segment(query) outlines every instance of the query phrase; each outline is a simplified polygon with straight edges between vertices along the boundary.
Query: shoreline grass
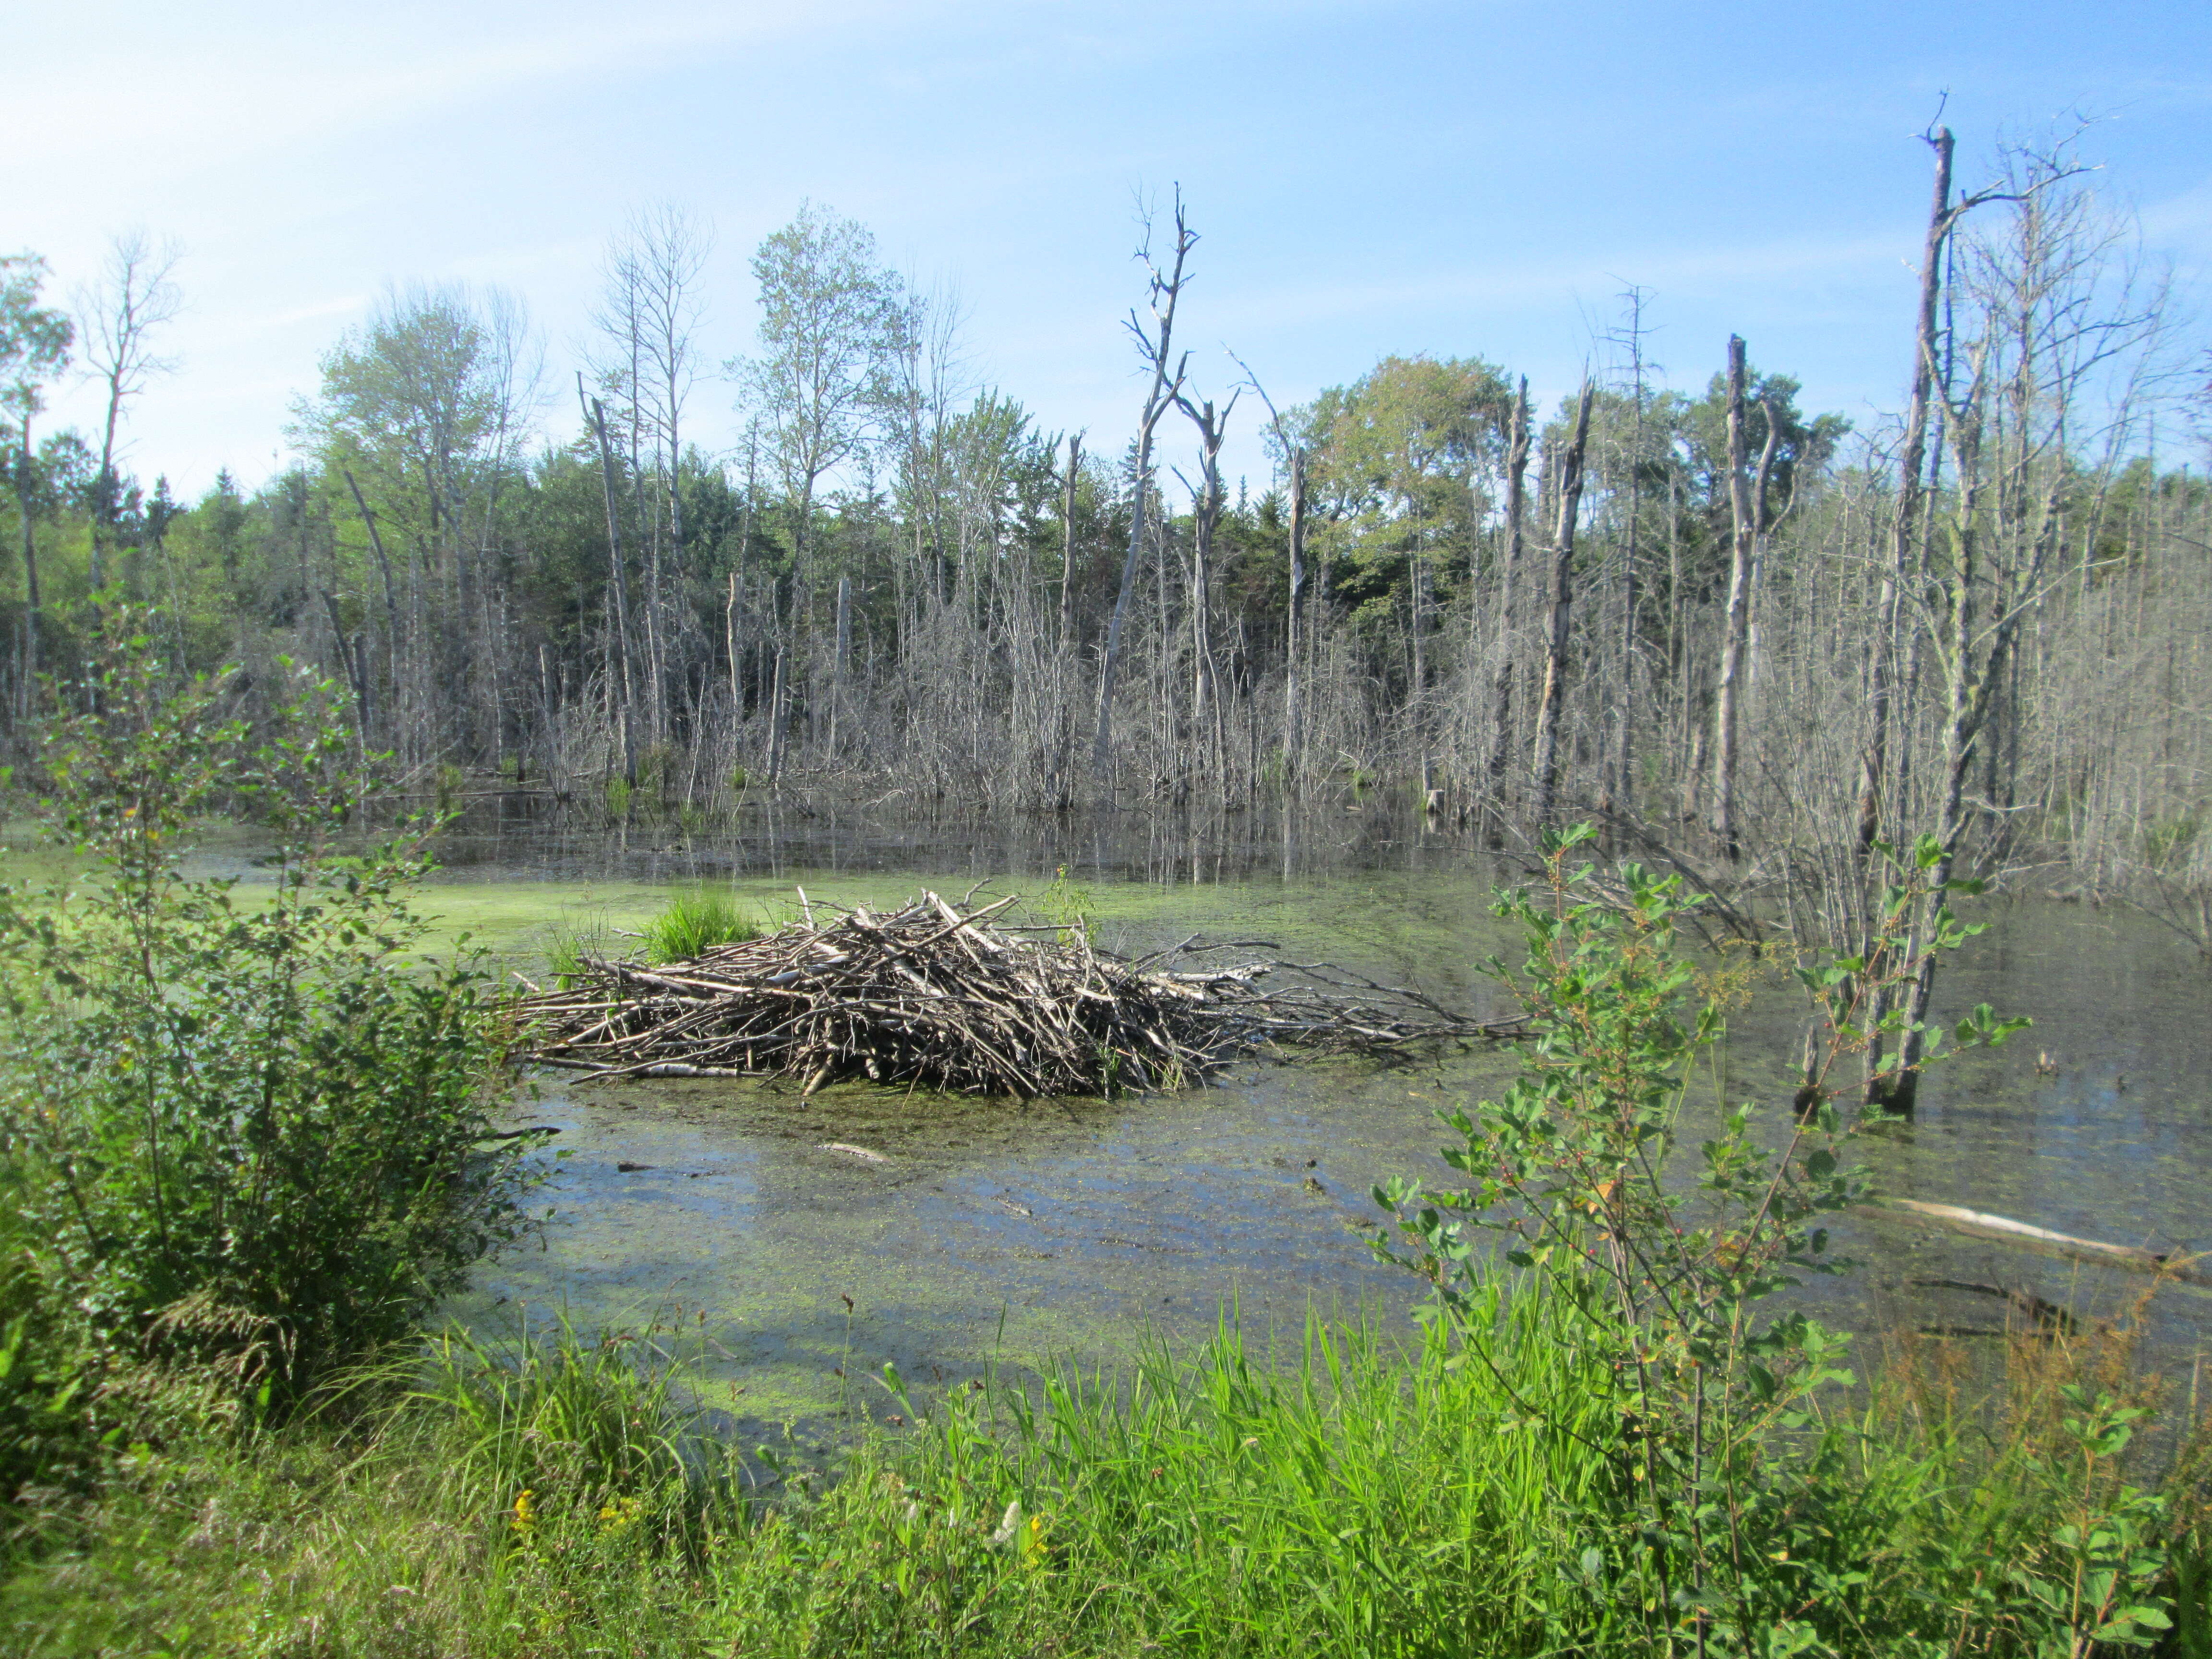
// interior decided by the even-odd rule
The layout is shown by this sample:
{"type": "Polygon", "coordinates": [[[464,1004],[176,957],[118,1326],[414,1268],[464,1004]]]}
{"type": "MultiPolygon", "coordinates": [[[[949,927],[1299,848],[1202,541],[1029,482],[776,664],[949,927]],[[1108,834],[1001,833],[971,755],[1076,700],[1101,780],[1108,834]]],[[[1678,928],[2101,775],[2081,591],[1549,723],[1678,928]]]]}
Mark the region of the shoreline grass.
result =
{"type": "MultiPolygon", "coordinates": [[[[1120,1373],[1053,1368],[1031,1389],[988,1380],[925,1401],[887,1370],[874,1424],[826,1471],[775,1446],[743,1459],[684,1405],[682,1334],[672,1329],[586,1342],[571,1330],[520,1353],[447,1340],[404,1387],[394,1367],[353,1379],[284,1428],[135,1453],[88,1501],[55,1504],[19,1538],[0,1601],[0,1644],[27,1659],[70,1655],[1260,1654],[1521,1656],[1662,1652],[1625,1565],[1638,1547],[1624,1495],[1633,1446],[1566,1309],[1525,1288],[1492,1287],[1473,1344],[1434,1324],[1412,1351],[1369,1328],[1313,1322],[1289,1360],[1250,1351],[1231,1324],[1194,1355],[1155,1349],[1120,1373]]],[[[2154,1476],[2142,1451],[2087,1474],[2066,1462],[2068,1389],[2111,1384],[2125,1357],[2108,1339],[2062,1346],[2023,1335],[2000,1395],[1963,1401],[1933,1347],[1911,1346],[1858,1407],[1802,1425],[1798,1573],[1830,1631],[1812,1654],[2049,1654],[2048,1594],[2065,1582],[2064,1534],[2132,1480],[2165,1504],[2171,1654],[2212,1653],[2205,1618],[2207,1423],[2186,1424],[2154,1476]]]]}

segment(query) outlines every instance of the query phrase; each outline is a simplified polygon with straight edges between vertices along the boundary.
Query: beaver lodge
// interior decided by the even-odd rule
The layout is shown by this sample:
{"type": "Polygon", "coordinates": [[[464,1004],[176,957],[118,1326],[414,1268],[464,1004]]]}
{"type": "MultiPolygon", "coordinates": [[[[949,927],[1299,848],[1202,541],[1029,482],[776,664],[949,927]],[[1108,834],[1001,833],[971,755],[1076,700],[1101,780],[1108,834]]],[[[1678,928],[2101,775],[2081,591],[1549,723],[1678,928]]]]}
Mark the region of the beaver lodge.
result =
{"type": "Polygon", "coordinates": [[[772,1076],[803,1079],[807,1094],[831,1081],[859,1077],[965,1093],[1031,1097],[1179,1087],[1210,1077],[1238,1056],[1269,1045],[1390,1056],[1433,1044],[1520,1036],[1518,1021],[1483,1021],[1452,1012],[1417,990],[1378,984],[1322,963],[1206,961],[1227,945],[1182,945],[1133,960],[1096,949],[1083,927],[1018,927],[1000,921],[1016,899],[964,908],[929,892],[891,915],[812,903],[806,920],[759,939],[712,948],[694,959],[647,967],[614,959],[585,958],[562,988],[532,992],[519,1003],[526,1059],[602,1078],[772,1076]]]}

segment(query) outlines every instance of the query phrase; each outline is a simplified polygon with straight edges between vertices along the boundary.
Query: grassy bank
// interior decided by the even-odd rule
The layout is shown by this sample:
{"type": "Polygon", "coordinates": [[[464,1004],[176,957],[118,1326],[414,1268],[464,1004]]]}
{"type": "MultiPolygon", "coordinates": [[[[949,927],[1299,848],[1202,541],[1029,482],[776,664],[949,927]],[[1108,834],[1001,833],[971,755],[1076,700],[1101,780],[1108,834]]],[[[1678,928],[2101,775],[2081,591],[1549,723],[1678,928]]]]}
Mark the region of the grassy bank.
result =
{"type": "MultiPolygon", "coordinates": [[[[1630,1474],[1637,1460],[1592,1349],[1558,1299],[1492,1291],[1485,1297],[1481,1364],[1439,1334],[1413,1353],[1359,1332],[1316,1327],[1293,1355],[1249,1356],[1232,1331],[1194,1358],[1156,1354],[1130,1374],[893,1400],[908,1425],[860,1443],[818,1471],[735,1458],[685,1415],[668,1368],[679,1334],[599,1346],[560,1340],[526,1357],[450,1346],[404,1390],[388,1375],[331,1394],[285,1427],[203,1437],[126,1460],[93,1496],[27,1516],[39,1543],[0,1590],[0,1645],[23,1655],[1097,1654],[1559,1655],[1662,1651],[1664,1619],[1644,1604],[1630,1474]]],[[[2023,1333],[1997,1393],[1966,1404],[1945,1348],[1909,1345],[1860,1407],[1814,1415],[1791,1433],[1797,1477],[1769,1529],[1766,1571],[1814,1618],[1814,1640],[1770,1650],[1850,1655],[2040,1654],[2124,1650],[2076,1638],[2105,1533],[2160,1561],[2136,1589],[2169,1611],[2171,1631],[2141,1632],[2172,1654],[2212,1653],[2204,1614],[2206,1428],[2102,1452],[2086,1444],[2072,1392],[2151,1404],[2112,1338],[2059,1344],[2023,1333]]],[[[2179,1430],[2193,1401],[2166,1402],[2179,1430]]]]}

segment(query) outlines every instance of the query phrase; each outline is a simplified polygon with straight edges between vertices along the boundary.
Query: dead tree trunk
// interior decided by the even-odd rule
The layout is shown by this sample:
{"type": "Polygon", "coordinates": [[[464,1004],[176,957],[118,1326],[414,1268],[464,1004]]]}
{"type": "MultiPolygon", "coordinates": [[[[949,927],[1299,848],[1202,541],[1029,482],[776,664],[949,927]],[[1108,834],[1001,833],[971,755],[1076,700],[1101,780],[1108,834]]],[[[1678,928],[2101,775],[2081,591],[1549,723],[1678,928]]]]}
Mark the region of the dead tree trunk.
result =
{"type": "Polygon", "coordinates": [[[1133,310],[1127,323],[1152,375],[1138,428],[1131,530],[1116,601],[1110,617],[1102,667],[1092,761],[1094,775],[1110,787],[1112,700],[1122,650],[1124,631],[1145,538],[1151,453],[1158,422],[1180,392],[1188,356],[1170,370],[1176,307],[1184,282],[1187,256],[1198,238],[1188,228],[1178,192],[1175,212],[1175,242],[1169,270],[1164,276],[1151,259],[1148,240],[1139,254],[1149,265],[1152,329],[1147,331],[1133,310]]]}
{"type": "Polygon", "coordinates": [[[1515,585],[1522,550],[1526,507],[1526,476],[1531,447],[1530,416],[1526,376],[1522,376],[1516,392],[1510,431],[1506,471],[1507,512],[1496,623],[1498,660],[1493,684],[1493,732],[1487,769],[1491,818],[1490,844],[1496,848],[1503,842],[1502,798],[1508,774],[1513,714],[1515,660],[1512,635],[1515,585]]]}
{"type": "Polygon", "coordinates": [[[1298,775],[1301,747],[1300,655],[1304,645],[1299,624],[1304,597],[1304,548],[1307,501],[1306,452],[1301,446],[1287,446],[1289,490],[1288,559],[1285,654],[1284,780],[1286,786],[1298,775]]]}
{"type": "Polygon", "coordinates": [[[364,523],[380,575],[386,616],[386,675],[393,705],[399,702],[399,618],[393,574],[375,517],[367,505],[362,491],[349,470],[340,470],[364,523]]]}
{"type": "Polygon", "coordinates": [[[1218,459],[1237,394],[1217,414],[1211,401],[1196,407],[1178,392],[1175,401],[1200,434],[1200,482],[1194,498],[1191,579],[1188,603],[1193,649],[1193,741],[1205,746],[1214,781],[1225,804],[1228,786],[1224,730],[1218,672],[1212,648],[1211,613],[1212,563],[1214,537],[1226,501],[1218,459]]]}
{"type": "Polygon", "coordinates": [[[627,579],[620,536],[618,496],[616,484],[614,459],[606,429],[603,406],[598,398],[586,398],[581,375],[578,374],[579,397],[596,434],[602,465],[603,494],[608,532],[613,623],[611,644],[619,661],[610,684],[618,686],[619,704],[616,717],[624,781],[634,788],[637,774],[632,726],[635,698],[629,639],[627,579]]]}
{"type": "Polygon", "coordinates": [[[1304,544],[1308,488],[1306,450],[1294,440],[1281,416],[1247,364],[1231,356],[1245,373],[1247,381],[1267,409],[1272,432],[1283,453],[1289,497],[1287,599],[1285,653],[1285,718],[1283,732],[1283,781],[1286,788],[1298,774],[1301,744],[1300,667],[1304,643],[1300,624],[1304,592],[1304,544]]]}
{"type": "Polygon", "coordinates": [[[1730,567],[1716,697],[1712,833],[1723,855],[1733,864],[1741,855],[1735,819],[1735,747],[1738,690],[1748,611],[1750,574],[1756,528],[1746,472],[1747,462],[1745,430],[1746,349],[1741,337],[1731,335],[1728,345],[1727,451],[1732,536],[1730,567]]]}
{"type": "Polygon", "coordinates": [[[1066,474],[1063,491],[1063,525],[1064,537],[1063,565],[1059,605],[1058,637],[1061,650],[1072,649],[1073,631],[1073,586],[1076,561],[1075,518],[1082,450],[1082,433],[1070,435],[1066,474]]]}
{"type": "Polygon", "coordinates": [[[1587,379],[1582,386],[1572,435],[1559,473],[1559,515],[1555,534],[1547,653],[1536,737],[1534,824],[1539,830],[1549,826],[1557,794],[1559,737],[1563,710],[1572,597],[1572,568],[1576,526],[1583,480],[1583,465],[1594,398],[1594,387],[1587,379]]]}
{"type": "Polygon", "coordinates": [[[1862,864],[1870,860],[1880,832],[1892,726],[1899,599],[1909,568],[1921,493],[1936,358],[1942,253],[1950,230],[1974,198],[1954,207],[1950,203],[1954,137],[1948,128],[1940,128],[1929,141],[1936,154],[1934,191],[1921,268],[1911,396],[1898,471],[1898,493],[1892,525],[1890,555],[1880,587],[1869,686],[1869,734],[1861,763],[1856,845],[1862,864]]]}

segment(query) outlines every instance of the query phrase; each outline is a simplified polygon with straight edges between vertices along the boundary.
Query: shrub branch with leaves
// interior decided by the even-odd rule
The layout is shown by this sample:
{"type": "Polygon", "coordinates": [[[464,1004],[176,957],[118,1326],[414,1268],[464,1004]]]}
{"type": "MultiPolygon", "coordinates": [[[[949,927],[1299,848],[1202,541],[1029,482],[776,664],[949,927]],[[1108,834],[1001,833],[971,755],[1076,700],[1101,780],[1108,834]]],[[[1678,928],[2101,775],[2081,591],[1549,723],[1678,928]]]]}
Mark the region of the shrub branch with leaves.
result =
{"type": "MultiPolygon", "coordinates": [[[[1776,1147],[1761,1143],[1749,1102],[1724,1102],[1717,1133],[1697,1144],[1692,1170],[1680,1155],[1686,1097],[1726,1034],[1718,1006],[1704,997],[1677,931],[1698,902],[1670,878],[1629,864],[1603,889],[1574,857],[1594,836],[1583,825],[1547,842],[1546,888],[1501,894],[1496,914],[1521,925],[1529,948],[1518,974],[1493,959],[1488,969],[1519,1000],[1535,1036],[1504,1098],[1442,1115],[1462,1140],[1443,1154],[1472,1184],[1443,1191],[1399,1179],[1375,1190],[1398,1224],[1377,1250],[1430,1278],[1468,1362],[1489,1365],[1485,1292],[1504,1261],[1529,1276],[1525,1290],[1559,1299],[1613,1389],[1604,1452],[1615,1477],[1603,1504],[1589,1511],[1584,1581],[1640,1611],[1649,1650],[1668,1654],[1849,1652],[1850,1607],[1866,1574],[1823,1553],[1823,1472],[1843,1451],[1815,1410],[1820,1389],[1853,1380],[1840,1364],[1846,1340],[1796,1310],[1761,1317],[1763,1300],[1807,1274],[1838,1272],[1824,1221],[1863,1195],[1841,1159],[1846,1137],[1824,1085],[1838,1056],[1865,1049],[1875,1033],[1862,1011],[1978,930],[1955,921],[1936,889],[1925,848],[1892,860],[1897,872],[1875,954],[1804,971],[1824,1044],[1810,1063],[1797,1120],[1776,1147]],[[1932,912],[1941,923],[1916,939],[1908,918],[1932,912]]],[[[1956,1026],[1950,1051],[2001,1042],[2026,1022],[1998,1020],[1985,1006],[1956,1026]]],[[[1563,1402],[1528,1401],[1528,1417],[1564,1423],[1563,1402]]]]}
{"type": "Polygon", "coordinates": [[[349,732],[333,714],[334,689],[300,674],[294,698],[259,742],[223,714],[225,677],[175,681],[144,616],[118,605],[106,611],[103,656],[47,738],[48,827],[88,874],[46,892],[0,891],[0,982],[9,1006],[0,1073],[5,1164],[15,1205],[15,1274],[72,1309],[87,1349],[115,1368],[191,1372],[234,1399],[275,1405],[329,1368],[408,1335],[432,1301],[459,1284],[469,1265],[523,1225],[520,1143],[495,1140],[488,1111],[507,1074],[502,1017],[472,958],[410,959],[425,927],[408,902],[431,820],[361,857],[337,853],[370,795],[349,732]],[[187,874],[185,860],[197,822],[217,808],[248,811],[267,831],[266,884],[187,874]]]}

